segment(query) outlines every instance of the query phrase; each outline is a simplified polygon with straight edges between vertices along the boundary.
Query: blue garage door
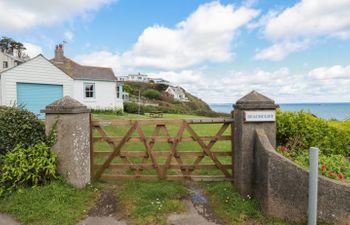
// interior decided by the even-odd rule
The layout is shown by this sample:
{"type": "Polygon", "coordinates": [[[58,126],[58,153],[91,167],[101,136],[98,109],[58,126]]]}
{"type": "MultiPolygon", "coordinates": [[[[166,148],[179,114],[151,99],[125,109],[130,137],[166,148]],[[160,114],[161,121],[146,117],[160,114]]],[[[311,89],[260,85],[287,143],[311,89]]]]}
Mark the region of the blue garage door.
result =
{"type": "Polygon", "coordinates": [[[23,106],[32,112],[39,116],[39,118],[44,118],[44,114],[40,113],[40,110],[45,108],[45,106],[63,97],[63,85],[36,84],[26,83],[17,83],[17,101],[18,105],[23,106]]]}

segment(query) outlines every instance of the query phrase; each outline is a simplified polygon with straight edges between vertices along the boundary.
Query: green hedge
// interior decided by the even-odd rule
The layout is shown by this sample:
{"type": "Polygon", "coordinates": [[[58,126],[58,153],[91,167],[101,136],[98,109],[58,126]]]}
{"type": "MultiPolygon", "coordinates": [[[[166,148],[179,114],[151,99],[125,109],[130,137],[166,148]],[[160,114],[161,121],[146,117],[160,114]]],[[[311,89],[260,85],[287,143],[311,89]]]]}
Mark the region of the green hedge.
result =
{"type": "Polygon", "coordinates": [[[159,91],[154,89],[147,89],[143,91],[142,91],[141,95],[149,99],[154,100],[159,100],[161,97],[161,95],[159,91]]]}
{"type": "Polygon", "coordinates": [[[6,107],[2,106],[0,109],[0,155],[4,154],[8,151],[13,149],[19,144],[25,147],[33,145],[40,142],[48,142],[45,134],[45,127],[44,122],[38,119],[35,114],[27,110],[22,108],[12,107],[6,107]]]}
{"type": "Polygon", "coordinates": [[[350,130],[342,129],[331,126],[329,121],[314,116],[308,113],[302,111],[298,112],[285,112],[277,111],[277,144],[281,146],[282,145],[293,151],[306,151],[311,147],[318,147],[323,155],[342,155],[346,157],[350,157],[350,130]]]}

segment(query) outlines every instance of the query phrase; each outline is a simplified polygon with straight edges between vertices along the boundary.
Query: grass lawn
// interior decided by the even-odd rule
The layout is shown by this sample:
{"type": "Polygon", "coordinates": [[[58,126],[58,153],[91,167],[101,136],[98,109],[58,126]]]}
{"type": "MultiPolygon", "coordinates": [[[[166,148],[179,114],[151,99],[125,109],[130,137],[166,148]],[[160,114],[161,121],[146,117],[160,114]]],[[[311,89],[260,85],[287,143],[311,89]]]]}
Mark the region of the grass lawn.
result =
{"type": "Polygon", "coordinates": [[[159,181],[128,181],[121,184],[121,189],[118,191],[117,195],[120,202],[123,206],[128,218],[128,223],[140,225],[147,224],[166,224],[167,216],[172,213],[185,211],[186,207],[182,201],[184,197],[188,196],[188,190],[183,182],[159,181]]]}
{"type": "Polygon", "coordinates": [[[200,184],[206,195],[209,196],[211,206],[219,217],[227,224],[230,225],[261,224],[268,225],[285,225],[290,224],[280,219],[270,218],[263,215],[259,207],[258,201],[253,197],[242,198],[230,182],[201,182],[200,184]]]}
{"type": "Polygon", "coordinates": [[[11,214],[21,223],[31,225],[72,225],[78,222],[87,212],[92,206],[99,192],[97,186],[90,186],[83,189],[77,189],[67,184],[57,181],[42,187],[36,187],[24,189],[18,191],[5,198],[0,198],[0,212],[11,214]]]}

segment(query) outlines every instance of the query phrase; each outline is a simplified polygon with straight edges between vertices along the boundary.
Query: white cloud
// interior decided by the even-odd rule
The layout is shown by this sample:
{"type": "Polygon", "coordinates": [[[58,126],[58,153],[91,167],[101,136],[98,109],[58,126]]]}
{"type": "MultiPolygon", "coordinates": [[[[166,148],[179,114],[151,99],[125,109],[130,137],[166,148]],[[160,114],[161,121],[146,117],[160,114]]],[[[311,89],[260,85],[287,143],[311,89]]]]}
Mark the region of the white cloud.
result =
{"type": "Polygon", "coordinates": [[[269,47],[262,50],[258,51],[254,58],[254,59],[259,60],[267,60],[278,61],[283,59],[288,55],[293,52],[306,48],[308,43],[309,42],[305,41],[303,42],[287,42],[277,43],[269,47]]]}
{"type": "Polygon", "coordinates": [[[342,79],[346,79],[350,80],[350,65],[347,66],[335,65],[331,67],[321,67],[314,69],[311,71],[310,71],[309,75],[315,79],[323,80],[342,79]]]}
{"type": "Polygon", "coordinates": [[[238,29],[245,25],[253,18],[257,16],[259,12],[253,9],[244,7],[236,8],[232,5],[223,5],[218,2],[214,2],[202,5],[186,19],[178,23],[174,29],[158,25],[147,27],[139,37],[137,43],[135,43],[132,49],[123,54],[123,58],[124,64],[132,66],[144,66],[155,67],[165,69],[179,69],[189,67],[206,61],[213,62],[222,62],[231,58],[231,44],[238,29]]]}
{"type": "Polygon", "coordinates": [[[74,34],[74,33],[70,31],[66,31],[64,34],[65,41],[68,41],[69,42],[73,40],[75,35],[74,34]]]}
{"type": "Polygon", "coordinates": [[[1,14],[0,12],[0,30],[7,31],[19,31],[28,30],[39,25],[50,25],[59,22],[66,21],[76,16],[83,16],[90,12],[97,10],[101,7],[112,2],[114,0],[57,0],[53,1],[41,0],[2,0],[0,3],[1,14]]]}
{"type": "Polygon", "coordinates": [[[101,51],[99,52],[94,52],[89,54],[81,55],[77,55],[77,56],[73,58],[80,63],[85,65],[98,66],[105,67],[109,67],[113,68],[114,71],[116,76],[121,68],[120,62],[120,58],[119,54],[114,54],[110,52],[106,51],[101,51]]]}
{"type": "Polygon", "coordinates": [[[256,90],[272,98],[278,102],[314,102],[337,101],[350,101],[350,89],[348,88],[350,84],[350,65],[346,66],[333,66],[328,68],[324,67],[317,68],[305,73],[293,73],[287,68],[283,68],[273,71],[266,71],[259,69],[251,71],[234,71],[227,74],[221,78],[216,78],[205,76],[204,72],[189,70],[177,72],[171,71],[155,73],[151,74],[152,77],[161,77],[183,87],[191,93],[203,99],[207,102],[224,103],[233,103],[239,98],[251,91],[256,90]]]}
{"type": "Polygon", "coordinates": [[[344,39],[350,37],[350,0],[341,0],[335,1],[325,0],[321,1],[317,0],[302,0],[294,5],[278,13],[274,11],[270,12],[260,20],[261,21],[250,26],[263,26],[262,30],[265,37],[275,43],[274,45],[257,53],[256,58],[260,59],[281,60],[291,53],[304,48],[305,47],[294,47],[292,51],[290,50],[291,44],[287,45],[284,43],[292,43],[296,46],[300,43],[304,43],[306,46],[314,42],[312,41],[308,41],[306,45],[305,40],[317,40],[318,38],[329,37],[334,37],[344,39]],[[271,51],[277,51],[277,47],[279,52],[287,51],[283,54],[278,54],[281,56],[276,58],[275,54],[271,54],[271,51]],[[266,56],[264,57],[259,57],[259,55],[266,56]]]}
{"type": "Polygon", "coordinates": [[[41,47],[37,45],[30,43],[24,42],[23,44],[26,49],[24,52],[25,53],[30,57],[32,58],[33,57],[37,56],[37,55],[42,53],[43,51],[41,47]]]}
{"type": "Polygon", "coordinates": [[[288,8],[268,21],[264,29],[264,33],[269,39],[276,40],[283,40],[288,39],[293,40],[293,39],[314,37],[328,35],[338,36],[339,35],[344,36],[344,33],[350,33],[350,0],[342,0],[334,1],[326,0],[322,1],[316,0],[303,0],[292,7],[288,8]]]}

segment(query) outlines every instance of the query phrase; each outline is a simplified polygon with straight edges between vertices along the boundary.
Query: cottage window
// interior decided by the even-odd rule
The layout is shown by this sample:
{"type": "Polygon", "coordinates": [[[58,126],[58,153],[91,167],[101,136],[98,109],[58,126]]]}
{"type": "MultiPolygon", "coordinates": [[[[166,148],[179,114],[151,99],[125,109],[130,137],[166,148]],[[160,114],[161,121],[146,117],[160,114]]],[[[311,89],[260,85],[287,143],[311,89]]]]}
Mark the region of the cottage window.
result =
{"type": "Polygon", "coordinates": [[[8,62],[7,61],[3,61],[3,68],[8,68],[8,62]]]}
{"type": "Polygon", "coordinates": [[[93,83],[84,83],[84,86],[85,98],[95,98],[95,84],[93,83]]]}

